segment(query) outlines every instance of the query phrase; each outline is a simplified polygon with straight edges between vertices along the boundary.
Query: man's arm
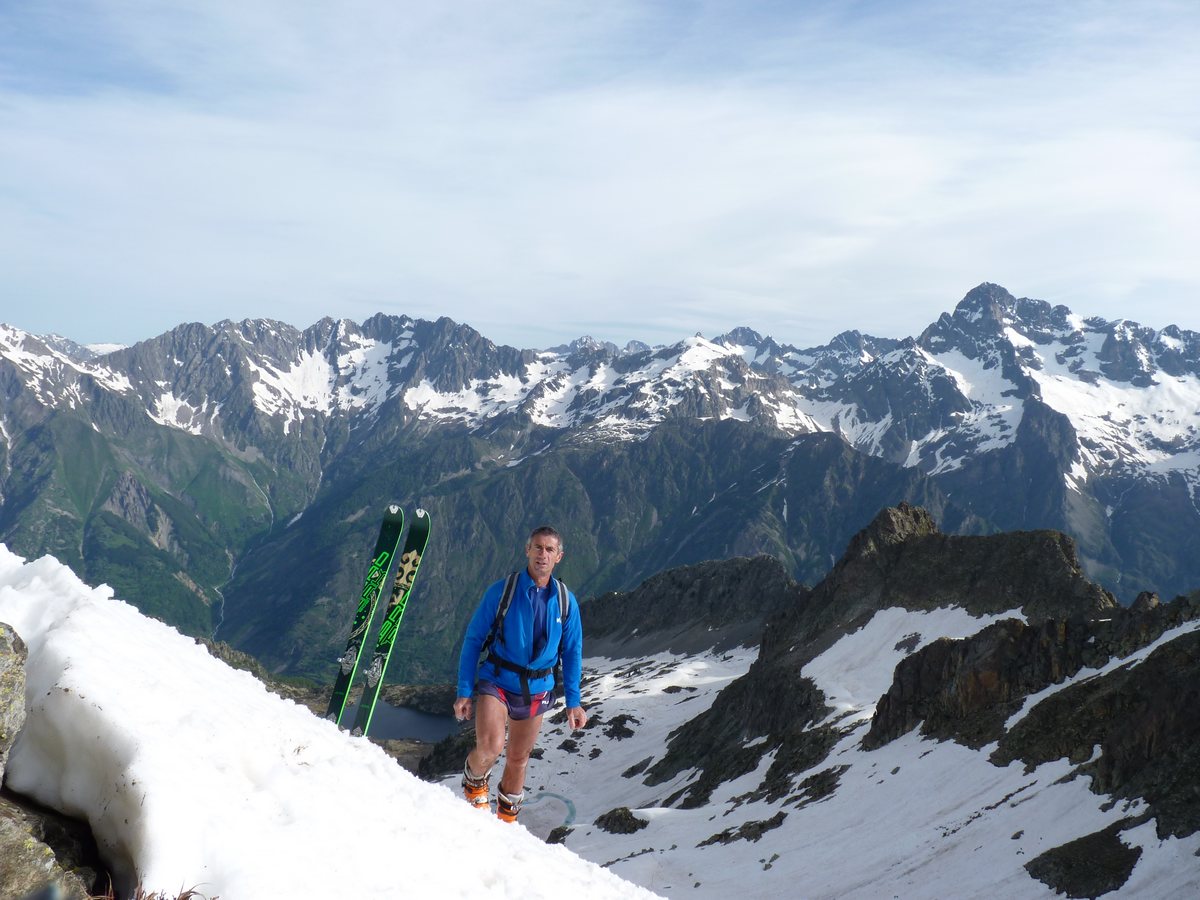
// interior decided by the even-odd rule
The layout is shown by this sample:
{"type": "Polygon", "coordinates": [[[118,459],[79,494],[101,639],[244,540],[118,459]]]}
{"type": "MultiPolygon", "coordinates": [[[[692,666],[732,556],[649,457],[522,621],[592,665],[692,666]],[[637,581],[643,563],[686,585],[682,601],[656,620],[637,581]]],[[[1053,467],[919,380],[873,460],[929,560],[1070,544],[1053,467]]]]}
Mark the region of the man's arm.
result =
{"type": "Polygon", "coordinates": [[[580,688],[582,665],[583,631],[579,606],[576,598],[573,593],[569,595],[569,615],[564,627],[563,650],[563,676],[568,726],[574,730],[582,729],[586,725],[587,715],[582,705],[580,688]]]}
{"type": "MultiPolygon", "coordinates": [[[[492,585],[486,590],[467,627],[460,653],[457,682],[457,695],[459,699],[471,697],[473,693],[481,650],[494,620],[503,586],[503,580],[492,585]]],[[[459,707],[456,701],[456,713],[459,707]]]]}

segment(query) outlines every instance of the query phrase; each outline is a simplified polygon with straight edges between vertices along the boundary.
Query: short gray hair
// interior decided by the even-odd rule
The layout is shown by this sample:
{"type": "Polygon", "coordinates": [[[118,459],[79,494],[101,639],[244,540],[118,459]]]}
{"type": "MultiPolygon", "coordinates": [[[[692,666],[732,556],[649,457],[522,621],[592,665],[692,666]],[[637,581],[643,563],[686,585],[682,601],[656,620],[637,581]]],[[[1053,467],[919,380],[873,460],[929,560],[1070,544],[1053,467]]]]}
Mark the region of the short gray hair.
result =
{"type": "Polygon", "coordinates": [[[531,543],[537,537],[541,536],[552,537],[556,539],[558,543],[560,551],[564,550],[564,544],[562,536],[558,530],[548,525],[543,525],[534,529],[530,534],[527,543],[531,543]]]}

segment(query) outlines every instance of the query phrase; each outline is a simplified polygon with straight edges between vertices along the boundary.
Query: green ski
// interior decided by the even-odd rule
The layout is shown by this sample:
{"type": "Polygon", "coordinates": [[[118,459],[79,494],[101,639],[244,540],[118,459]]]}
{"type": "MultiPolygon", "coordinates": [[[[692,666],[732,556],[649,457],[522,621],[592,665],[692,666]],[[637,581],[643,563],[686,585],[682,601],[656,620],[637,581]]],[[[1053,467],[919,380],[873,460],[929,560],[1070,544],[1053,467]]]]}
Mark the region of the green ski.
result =
{"type": "Polygon", "coordinates": [[[403,532],[404,516],[400,506],[392,503],[386,509],[372,557],[371,565],[366,575],[344,654],[338,659],[339,667],[330,702],[325,718],[339,724],[344,713],[347,698],[352,687],[361,657],[366,635],[375,613],[377,602],[403,532]]]}
{"type": "Polygon", "coordinates": [[[354,736],[367,734],[400,623],[415,580],[430,533],[430,517],[424,509],[417,509],[415,519],[410,526],[396,574],[390,599],[371,661],[365,671],[365,684],[362,698],[352,729],[354,736]]]}

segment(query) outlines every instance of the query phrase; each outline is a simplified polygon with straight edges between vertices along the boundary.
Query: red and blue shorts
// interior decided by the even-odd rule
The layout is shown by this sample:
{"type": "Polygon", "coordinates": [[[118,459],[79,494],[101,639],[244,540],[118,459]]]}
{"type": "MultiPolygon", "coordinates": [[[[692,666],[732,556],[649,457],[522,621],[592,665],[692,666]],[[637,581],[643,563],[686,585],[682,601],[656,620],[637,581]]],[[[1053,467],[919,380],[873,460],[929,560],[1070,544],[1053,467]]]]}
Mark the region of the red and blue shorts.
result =
{"type": "Polygon", "coordinates": [[[481,680],[476,684],[476,691],[478,695],[486,694],[496,698],[505,704],[510,718],[514,720],[523,720],[535,717],[543,714],[552,708],[554,703],[553,691],[546,691],[530,694],[530,702],[527,706],[520,691],[513,692],[506,691],[492,682],[481,680]]]}

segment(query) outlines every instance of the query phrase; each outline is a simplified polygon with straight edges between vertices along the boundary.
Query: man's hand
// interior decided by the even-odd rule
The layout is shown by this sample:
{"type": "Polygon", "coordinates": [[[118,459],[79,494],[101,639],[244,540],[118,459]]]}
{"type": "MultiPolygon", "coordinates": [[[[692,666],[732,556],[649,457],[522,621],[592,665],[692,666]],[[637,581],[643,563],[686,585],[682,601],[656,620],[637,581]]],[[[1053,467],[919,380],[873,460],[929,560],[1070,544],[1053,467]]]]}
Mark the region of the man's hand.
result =
{"type": "Polygon", "coordinates": [[[473,713],[473,702],[471,698],[467,697],[460,697],[456,699],[453,708],[455,717],[459,722],[469,720],[473,713]]]}
{"type": "Polygon", "coordinates": [[[586,726],[588,719],[585,709],[581,706],[576,707],[567,708],[567,722],[569,727],[573,730],[581,730],[586,726]]]}

